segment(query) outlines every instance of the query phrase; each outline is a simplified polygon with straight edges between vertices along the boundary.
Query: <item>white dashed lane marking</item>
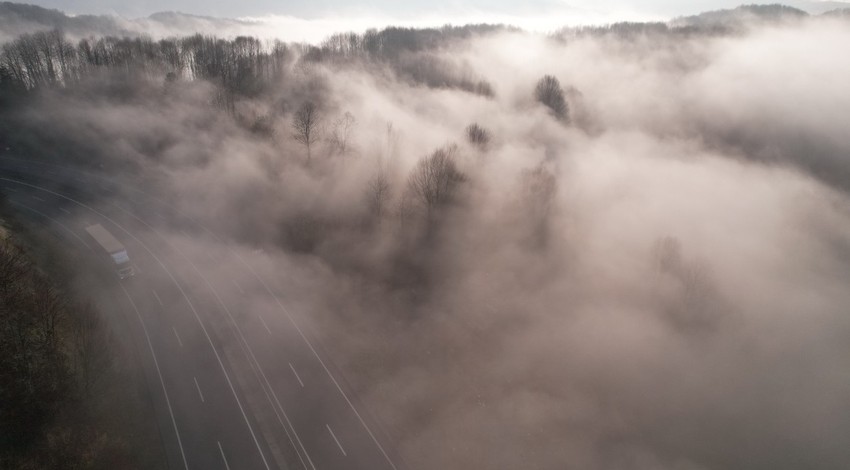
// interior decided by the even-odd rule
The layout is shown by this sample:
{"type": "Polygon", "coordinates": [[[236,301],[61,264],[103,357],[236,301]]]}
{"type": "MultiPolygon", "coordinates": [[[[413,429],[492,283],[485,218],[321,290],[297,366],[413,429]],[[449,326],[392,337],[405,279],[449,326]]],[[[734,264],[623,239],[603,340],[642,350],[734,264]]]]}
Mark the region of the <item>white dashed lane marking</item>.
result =
{"type": "Polygon", "coordinates": [[[331,436],[338,446],[340,450],[344,456],[348,456],[347,455],[340,442],[337,438],[328,424],[326,424],[326,428],[327,428],[331,436]]]}
{"type": "Polygon", "coordinates": [[[193,377],[194,382],[198,391],[201,402],[203,403],[205,402],[204,397],[196,377],[193,377]]]}
{"type": "Polygon", "coordinates": [[[183,347],[183,344],[179,335],[175,327],[172,327],[174,334],[180,346],[183,347]]]}
{"type": "Polygon", "coordinates": [[[291,363],[289,363],[289,367],[290,367],[297,380],[303,389],[304,386],[304,384],[302,381],[291,363]]]}

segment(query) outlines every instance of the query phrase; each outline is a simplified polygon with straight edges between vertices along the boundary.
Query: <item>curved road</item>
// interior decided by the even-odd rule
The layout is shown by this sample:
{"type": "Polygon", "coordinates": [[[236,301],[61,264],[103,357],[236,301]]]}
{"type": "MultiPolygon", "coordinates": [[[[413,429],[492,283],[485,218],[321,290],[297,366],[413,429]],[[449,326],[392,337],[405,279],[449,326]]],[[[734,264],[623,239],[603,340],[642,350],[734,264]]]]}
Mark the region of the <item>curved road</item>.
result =
{"type": "Polygon", "coordinates": [[[142,192],[112,183],[108,178],[72,168],[0,156],[0,190],[21,216],[47,225],[83,263],[99,292],[91,292],[104,314],[120,316],[125,341],[132,341],[146,375],[169,469],[398,469],[399,463],[388,438],[353,395],[298,313],[287,308],[286,296],[269,279],[270,262],[263,257],[228,244],[201,225],[178,214],[168,204],[142,192]],[[101,223],[127,247],[138,273],[132,278],[120,282],[106,263],[98,264],[99,248],[83,229],[93,223],[101,223]]]}

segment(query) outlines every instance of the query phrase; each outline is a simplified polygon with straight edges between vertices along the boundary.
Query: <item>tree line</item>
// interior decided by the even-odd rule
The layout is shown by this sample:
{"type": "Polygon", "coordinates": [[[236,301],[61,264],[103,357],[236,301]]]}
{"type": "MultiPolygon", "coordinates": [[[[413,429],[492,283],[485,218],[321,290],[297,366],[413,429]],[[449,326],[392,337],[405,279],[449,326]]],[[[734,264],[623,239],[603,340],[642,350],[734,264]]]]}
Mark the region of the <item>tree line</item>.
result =
{"type": "Polygon", "coordinates": [[[471,37],[508,31],[520,31],[516,28],[501,25],[479,24],[475,25],[455,26],[448,25],[438,28],[414,28],[388,27],[382,30],[370,29],[361,34],[350,32],[333,34],[316,47],[310,48],[309,52],[314,60],[331,59],[335,60],[367,57],[372,59],[385,60],[397,58],[404,53],[435,50],[457,41],[467,39],[471,37]]]}
{"type": "Polygon", "coordinates": [[[502,26],[470,25],[461,27],[445,27],[438,29],[386,28],[380,31],[372,29],[362,34],[350,33],[334,34],[318,46],[259,40],[253,37],[240,36],[230,40],[197,34],[185,37],[154,40],[149,37],[114,37],[86,38],[72,44],[59,29],[22,35],[0,48],[0,87],[21,91],[49,87],[69,87],[104,72],[125,74],[128,79],[205,80],[218,85],[224,94],[227,105],[231,107],[236,96],[258,96],[271,85],[279,82],[294,62],[337,64],[355,61],[383,62],[401,78],[431,87],[457,88],[485,96],[494,95],[492,87],[487,81],[466,71],[455,70],[453,65],[441,60],[431,53],[454,41],[508,29],[502,26]]]}
{"type": "Polygon", "coordinates": [[[108,37],[83,39],[74,45],[58,30],[23,35],[2,46],[0,53],[0,84],[27,90],[48,86],[70,86],[102,71],[125,73],[128,77],[173,80],[180,78],[190,80],[201,79],[210,81],[235,94],[248,96],[258,93],[264,86],[282,75],[293,57],[290,47],[278,40],[267,44],[253,37],[237,37],[231,40],[199,35],[177,38],[168,38],[155,41],[149,37],[108,37]]]}

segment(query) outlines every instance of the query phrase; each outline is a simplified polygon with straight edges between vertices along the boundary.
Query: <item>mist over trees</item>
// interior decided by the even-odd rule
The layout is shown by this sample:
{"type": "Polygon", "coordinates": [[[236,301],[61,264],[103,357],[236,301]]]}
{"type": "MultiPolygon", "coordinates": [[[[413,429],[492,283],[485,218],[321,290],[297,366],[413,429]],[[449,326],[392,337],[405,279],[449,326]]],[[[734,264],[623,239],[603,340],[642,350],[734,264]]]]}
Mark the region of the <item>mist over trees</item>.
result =
{"type": "Polygon", "coordinates": [[[555,118],[564,121],[569,121],[569,111],[568,106],[564,97],[564,92],[558,79],[550,75],[546,75],[538,81],[534,91],[535,99],[542,104],[549,108],[555,118]]]}
{"type": "Polygon", "coordinates": [[[476,123],[473,123],[466,127],[466,136],[468,141],[475,146],[485,151],[492,138],[489,131],[476,123]]]}
{"type": "Polygon", "coordinates": [[[307,154],[307,161],[310,162],[311,158],[311,146],[321,139],[320,130],[322,119],[320,112],[314,103],[310,102],[305,102],[294,114],[292,123],[293,137],[296,141],[305,146],[307,154]]]}
{"type": "MultiPolygon", "coordinates": [[[[848,58],[834,47],[850,40],[850,27],[842,15],[809,16],[781,6],[753,7],[660,23],[629,23],[565,29],[547,37],[489,25],[424,29],[391,28],[333,35],[319,45],[293,44],[241,36],[227,39],[195,34],[162,38],[96,36],[73,40],[57,30],[23,35],[3,45],[0,57],[0,142],[8,154],[88,168],[172,202],[185,216],[202,222],[236,249],[262,253],[265,266],[307,312],[342,370],[357,371],[347,378],[385,426],[410,468],[617,468],[660,469],[842,468],[850,458],[844,437],[850,432],[847,377],[850,204],[848,58]]],[[[218,251],[222,246],[201,237],[182,237],[197,251],[218,251]]],[[[211,267],[211,275],[226,275],[227,265],[211,267]]]]}
{"type": "Polygon", "coordinates": [[[455,160],[458,149],[456,146],[448,146],[436,150],[427,157],[420,160],[408,178],[408,190],[411,194],[413,201],[425,209],[429,222],[433,218],[436,211],[450,203],[453,199],[459,185],[464,181],[465,177],[458,169],[455,160]]]}

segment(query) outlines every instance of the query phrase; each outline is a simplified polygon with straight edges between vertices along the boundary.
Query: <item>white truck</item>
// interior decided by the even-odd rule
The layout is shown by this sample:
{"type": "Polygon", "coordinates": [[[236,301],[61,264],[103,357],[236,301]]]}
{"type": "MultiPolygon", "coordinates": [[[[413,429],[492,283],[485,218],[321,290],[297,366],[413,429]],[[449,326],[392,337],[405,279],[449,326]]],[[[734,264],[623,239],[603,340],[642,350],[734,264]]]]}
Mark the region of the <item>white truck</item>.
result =
{"type": "Polygon", "coordinates": [[[97,242],[110,258],[118,276],[121,279],[125,279],[134,275],[135,273],[126,249],[114,236],[99,224],[87,226],[86,230],[92,237],[97,242]]]}

